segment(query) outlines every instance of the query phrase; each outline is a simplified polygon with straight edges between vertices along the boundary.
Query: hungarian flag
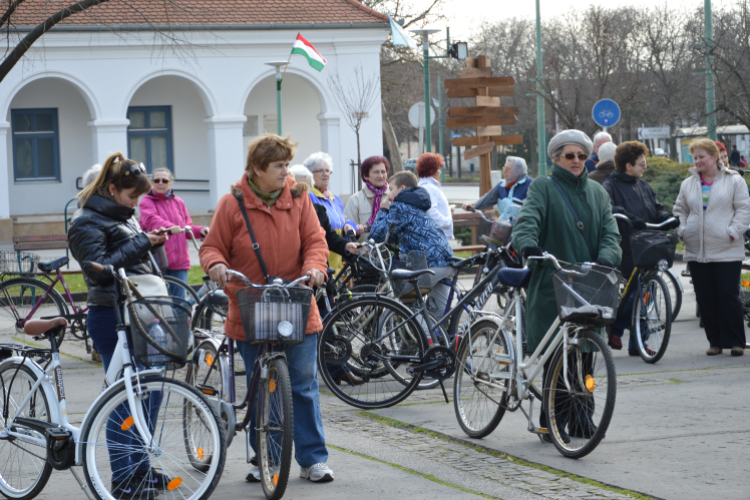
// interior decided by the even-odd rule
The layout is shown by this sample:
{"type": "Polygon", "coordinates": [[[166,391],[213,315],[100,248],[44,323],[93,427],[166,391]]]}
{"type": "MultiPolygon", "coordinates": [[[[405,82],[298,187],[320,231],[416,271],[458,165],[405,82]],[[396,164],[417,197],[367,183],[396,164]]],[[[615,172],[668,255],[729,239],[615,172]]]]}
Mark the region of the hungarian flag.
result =
{"type": "Polygon", "coordinates": [[[322,71],[327,62],[324,57],[320,54],[310,42],[305,39],[299,32],[293,46],[292,54],[299,54],[306,57],[310,66],[319,71],[322,71]]]}

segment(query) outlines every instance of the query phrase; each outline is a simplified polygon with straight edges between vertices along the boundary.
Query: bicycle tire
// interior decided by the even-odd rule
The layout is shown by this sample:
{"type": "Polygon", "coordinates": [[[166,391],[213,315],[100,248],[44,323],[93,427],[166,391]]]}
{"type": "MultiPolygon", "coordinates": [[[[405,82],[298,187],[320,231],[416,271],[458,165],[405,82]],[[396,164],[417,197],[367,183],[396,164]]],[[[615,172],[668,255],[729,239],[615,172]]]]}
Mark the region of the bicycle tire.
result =
{"type": "MultiPolygon", "coordinates": [[[[159,377],[141,378],[139,384],[143,396],[140,400],[146,414],[153,410],[156,421],[152,422],[155,446],[159,448],[160,454],[149,454],[148,447],[133,439],[130,444],[117,443],[121,456],[150,457],[159,463],[148,463],[150,468],[146,478],[150,477],[150,471],[156,464],[170,480],[166,489],[170,491],[178,490],[171,495],[180,495],[191,500],[206,500],[217,486],[225,465],[226,453],[224,430],[215,411],[203,398],[197,390],[180,381],[159,377]],[[196,453],[210,456],[210,466],[206,473],[189,461],[188,445],[196,447],[196,453]],[[183,410],[185,404],[189,404],[195,418],[186,418],[183,410]],[[174,465],[170,466],[167,460],[172,460],[174,465]],[[202,438],[199,444],[195,438],[202,438]]],[[[106,436],[108,421],[123,433],[137,431],[130,418],[124,418],[130,411],[127,405],[127,386],[123,385],[101,399],[90,411],[90,415],[81,433],[84,474],[91,493],[101,500],[112,500],[111,488],[112,474],[106,436]]],[[[139,489],[145,481],[134,474],[129,474],[123,487],[139,489]]],[[[133,469],[138,466],[128,465],[123,470],[133,469]]]]}
{"type": "MultiPolygon", "coordinates": [[[[431,345],[428,341],[428,346],[433,345],[439,345],[444,347],[451,348],[450,342],[445,332],[441,326],[434,326],[432,330],[435,330],[434,335],[437,340],[437,344],[433,338],[431,345]]],[[[435,388],[440,384],[440,380],[430,379],[426,379],[423,377],[415,390],[427,390],[435,388]]],[[[431,324],[436,325],[437,319],[432,314],[428,313],[431,324]]],[[[398,379],[399,375],[397,371],[394,371],[391,375],[398,379]]],[[[421,326],[426,330],[427,324],[420,321],[421,326]]],[[[406,384],[406,381],[401,382],[406,384]]]]}
{"type": "Polygon", "coordinates": [[[605,436],[613,414],[616,396],[616,372],[611,352],[602,337],[592,331],[584,330],[578,334],[578,344],[574,345],[569,344],[569,353],[564,353],[562,344],[556,349],[545,378],[544,391],[544,406],[548,424],[548,434],[558,451],[564,456],[570,458],[581,458],[593,451],[605,436]],[[562,376],[564,364],[563,356],[568,356],[568,370],[573,377],[568,377],[568,382],[573,386],[573,390],[569,391],[562,376]],[[598,392],[606,397],[604,404],[596,404],[592,393],[604,383],[605,387],[598,392]],[[571,367],[584,367],[587,374],[580,370],[572,371],[571,367]],[[596,415],[597,408],[601,408],[601,413],[596,415]],[[593,421],[598,416],[598,422],[593,421]],[[586,415],[581,417],[584,410],[586,415]]]}
{"type": "Polygon", "coordinates": [[[201,298],[189,284],[173,276],[163,275],[163,279],[167,284],[168,290],[170,284],[177,286],[184,290],[186,294],[186,299],[194,311],[200,302],[201,298]]]}
{"type": "MultiPolygon", "coordinates": [[[[0,334],[4,334],[10,337],[17,335],[24,337],[23,326],[19,325],[19,320],[26,320],[67,316],[68,311],[67,306],[61,295],[55,289],[49,289],[49,284],[33,278],[20,277],[10,279],[0,283],[0,325],[5,325],[0,328],[0,334]],[[48,293],[47,297],[31,317],[29,314],[34,306],[38,304],[44,293],[48,293]]],[[[63,343],[66,329],[61,329],[61,334],[56,337],[58,347],[63,343]]]]}
{"type": "Polygon", "coordinates": [[[683,293],[680,287],[679,278],[670,272],[660,272],[659,275],[664,281],[670,294],[671,306],[672,313],[671,317],[673,323],[676,319],[681,309],[683,298],[683,293]]]}
{"type": "MultiPolygon", "coordinates": [[[[471,322],[463,328],[464,324],[469,317],[469,312],[462,307],[456,310],[450,318],[448,326],[448,336],[452,339],[456,339],[459,332],[463,335],[468,334],[471,322]]],[[[500,295],[493,292],[483,305],[480,311],[490,312],[498,314],[502,314],[504,310],[504,306],[508,302],[503,302],[500,295]],[[501,309],[501,303],[503,306],[501,309]]],[[[474,309],[473,304],[481,294],[479,294],[473,301],[467,304],[467,307],[474,309]]],[[[460,345],[460,336],[458,342],[460,345]]]]}
{"type": "MultiPolygon", "coordinates": [[[[42,491],[49,479],[52,469],[52,465],[46,461],[47,451],[45,447],[36,446],[30,443],[20,443],[17,439],[12,441],[4,439],[0,441],[0,463],[4,464],[0,470],[0,491],[5,497],[20,500],[26,500],[34,498],[42,491]],[[24,480],[32,480],[29,484],[22,485],[17,483],[24,480]]],[[[23,364],[16,375],[18,364],[14,363],[5,366],[0,373],[3,388],[0,392],[0,415],[4,415],[6,396],[9,402],[9,417],[15,415],[19,404],[26,396],[38,379],[33,371],[23,364]],[[13,384],[7,392],[10,382],[14,376],[13,384]],[[11,400],[17,404],[10,405],[11,400]]],[[[27,404],[27,408],[19,416],[50,422],[49,404],[44,391],[38,388],[36,392],[40,397],[34,394],[27,404]]],[[[45,440],[45,435],[24,426],[25,431],[31,434],[38,439],[45,440]]],[[[0,431],[5,431],[6,419],[0,419],[0,431]]],[[[15,427],[23,427],[16,423],[15,427]]]]}
{"type": "MultiPolygon", "coordinates": [[[[382,323],[378,318],[387,313],[398,314],[404,320],[411,316],[411,312],[397,301],[385,297],[363,295],[341,303],[327,316],[322,332],[318,340],[318,356],[319,370],[325,383],[337,397],[348,404],[363,409],[387,408],[403,401],[415,390],[422,377],[422,372],[409,373],[407,363],[388,358],[392,355],[387,345],[387,338],[379,342],[372,341],[379,336],[382,323]],[[344,365],[362,379],[362,384],[339,386],[328,367],[344,365]],[[343,346],[343,354],[331,350],[334,346],[328,346],[329,335],[343,346]],[[389,376],[392,370],[404,370],[402,377],[406,384],[389,376]],[[341,356],[335,365],[331,364],[331,360],[337,353],[341,356]],[[391,363],[387,368],[384,363],[391,363]]],[[[411,318],[389,335],[400,335],[408,338],[398,354],[416,359],[423,359],[426,348],[424,333],[415,318],[411,318]]]]}
{"type": "Polygon", "coordinates": [[[636,333],[637,345],[639,354],[644,361],[652,364],[658,362],[665,354],[670,338],[672,321],[669,291],[666,284],[662,278],[656,274],[651,274],[644,277],[641,289],[637,291],[633,309],[633,318],[630,331],[636,333]],[[644,316],[647,324],[644,326],[644,316]]]}
{"type": "MultiPolygon", "coordinates": [[[[489,372],[491,368],[495,369],[499,363],[486,356],[497,352],[508,355],[510,351],[504,335],[499,332],[497,323],[488,319],[478,321],[472,326],[468,334],[464,337],[458,350],[456,371],[453,384],[454,409],[459,425],[465,434],[473,438],[483,438],[493,432],[499,424],[505,413],[507,397],[511,379],[506,379],[496,387],[490,386],[489,372]],[[485,356],[478,364],[474,356],[484,350],[485,356]],[[499,389],[499,395],[489,393],[493,389],[499,389]],[[482,337],[486,340],[483,346],[480,341],[482,337]],[[487,412],[480,412],[485,408],[487,412]]],[[[510,364],[504,371],[510,370],[510,364]]]]}
{"type": "Polygon", "coordinates": [[[256,437],[257,454],[261,483],[265,495],[268,500],[278,500],[282,498],[286,489],[291,467],[293,443],[293,409],[291,384],[286,359],[275,358],[270,361],[268,377],[262,384],[259,392],[256,417],[257,426],[256,437]]]}

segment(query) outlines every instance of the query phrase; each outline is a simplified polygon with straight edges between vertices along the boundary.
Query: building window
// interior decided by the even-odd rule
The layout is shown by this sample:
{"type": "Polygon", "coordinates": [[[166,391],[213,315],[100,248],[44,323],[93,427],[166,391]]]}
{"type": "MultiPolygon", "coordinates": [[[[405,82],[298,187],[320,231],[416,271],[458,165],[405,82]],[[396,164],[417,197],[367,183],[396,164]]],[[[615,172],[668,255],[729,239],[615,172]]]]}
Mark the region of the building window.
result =
{"type": "Polygon", "coordinates": [[[145,165],[149,173],[158,168],[167,168],[173,172],[171,106],[151,106],[149,107],[129,107],[127,116],[130,121],[128,129],[128,157],[145,165]]]}
{"type": "Polygon", "coordinates": [[[16,181],[39,180],[60,180],[59,143],[57,109],[16,109],[11,111],[13,147],[14,177],[16,181]]]}

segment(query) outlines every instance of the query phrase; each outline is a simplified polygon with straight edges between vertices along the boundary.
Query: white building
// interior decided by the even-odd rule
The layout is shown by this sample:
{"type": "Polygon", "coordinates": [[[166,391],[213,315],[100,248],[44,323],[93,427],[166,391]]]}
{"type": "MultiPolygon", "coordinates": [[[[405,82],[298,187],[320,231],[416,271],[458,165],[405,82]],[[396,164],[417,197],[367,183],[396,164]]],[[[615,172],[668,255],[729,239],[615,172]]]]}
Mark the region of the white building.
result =
{"type": "MultiPolygon", "coordinates": [[[[276,99],[275,70],[265,62],[287,60],[298,32],[308,39],[329,62],[321,73],[310,67],[302,56],[294,55],[284,77],[282,89],[282,130],[300,144],[293,163],[320,149],[331,154],[335,162],[331,190],[338,194],[350,194],[352,185],[350,161],[357,158],[356,138],[345,122],[326,81],[338,72],[344,82],[353,77],[355,67],[361,64],[366,74],[379,74],[380,47],[389,34],[387,18],[353,0],[239,0],[210,3],[199,0],[180,0],[180,5],[196,9],[175,10],[168,1],[134,0],[108,3],[69,18],[39,40],[0,84],[0,103],[5,120],[0,120],[0,232],[6,240],[11,217],[62,213],[64,205],[78,193],[77,180],[93,163],[100,163],[114,150],[145,163],[149,169],[167,165],[177,177],[175,188],[192,213],[209,213],[244,170],[247,143],[263,131],[276,132],[276,99]],[[148,22],[130,6],[135,5],[148,17],[148,22]],[[211,11],[211,5],[219,6],[230,5],[221,11],[211,11]],[[168,39],[172,35],[181,41],[176,44],[168,39]]],[[[363,158],[383,151],[380,106],[374,106],[361,131],[363,158]]],[[[44,1],[22,3],[13,21],[22,35],[44,18],[44,1]]]]}

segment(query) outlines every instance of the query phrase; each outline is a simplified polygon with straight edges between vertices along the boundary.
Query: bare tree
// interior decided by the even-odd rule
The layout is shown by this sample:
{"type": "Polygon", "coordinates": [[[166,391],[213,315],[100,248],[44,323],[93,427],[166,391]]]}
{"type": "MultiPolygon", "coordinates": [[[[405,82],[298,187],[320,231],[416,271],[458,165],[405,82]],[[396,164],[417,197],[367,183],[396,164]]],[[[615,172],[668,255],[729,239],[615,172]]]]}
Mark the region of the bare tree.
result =
{"type": "MultiPolygon", "coordinates": [[[[361,166],[360,130],[362,125],[369,117],[371,111],[379,96],[380,86],[380,78],[377,72],[367,76],[360,63],[354,69],[354,78],[346,84],[343,83],[338,72],[328,77],[328,85],[340,110],[343,112],[345,121],[355,133],[357,142],[357,164],[361,166]]],[[[359,179],[359,190],[361,186],[362,180],[359,179]]]]}

